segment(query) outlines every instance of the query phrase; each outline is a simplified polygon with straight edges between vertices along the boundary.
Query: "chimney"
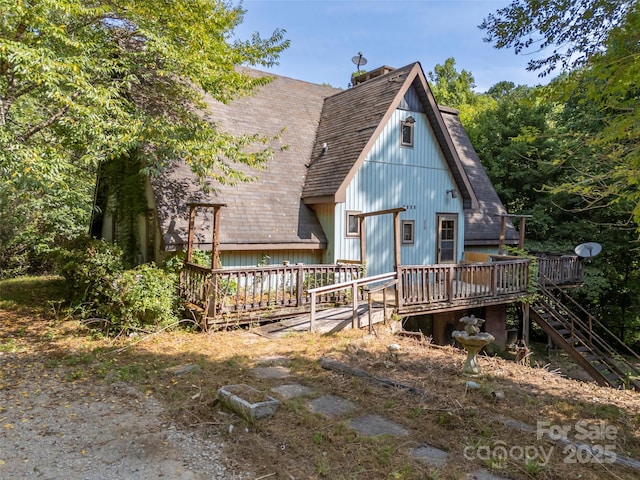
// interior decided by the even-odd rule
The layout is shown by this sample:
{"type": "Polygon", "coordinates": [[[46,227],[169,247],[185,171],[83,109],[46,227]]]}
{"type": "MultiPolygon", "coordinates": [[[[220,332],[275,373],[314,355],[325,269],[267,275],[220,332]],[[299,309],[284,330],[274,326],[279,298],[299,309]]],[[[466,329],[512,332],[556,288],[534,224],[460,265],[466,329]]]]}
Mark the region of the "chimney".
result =
{"type": "Polygon", "coordinates": [[[352,76],[351,81],[352,85],[355,86],[365,82],[368,80],[384,75],[393,71],[395,68],[388,66],[383,66],[375,69],[371,71],[352,76]]]}

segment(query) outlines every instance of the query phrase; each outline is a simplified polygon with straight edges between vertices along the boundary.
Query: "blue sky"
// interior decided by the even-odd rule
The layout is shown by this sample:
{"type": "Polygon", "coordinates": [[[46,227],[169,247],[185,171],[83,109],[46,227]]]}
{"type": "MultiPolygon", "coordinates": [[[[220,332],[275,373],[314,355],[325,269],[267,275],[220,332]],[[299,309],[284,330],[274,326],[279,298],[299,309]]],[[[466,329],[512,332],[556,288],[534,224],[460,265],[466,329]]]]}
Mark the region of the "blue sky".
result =
{"type": "Polygon", "coordinates": [[[242,5],[247,12],[243,22],[236,30],[237,37],[247,39],[255,30],[266,38],[277,28],[284,29],[291,45],[281,56],[280,65],[269,70],[274,73],[315,83],[328,83],[336,87],[347,88],[352,73],[357,68],[350,60],[361,51],[368,62],[363,68],[370,70],[383,65],[400,67],[416,61],[420,62],[425,74],[450,57],[455,57],[457,71],[464,69],[472,73],[476,81],[476,92],[483,92],[499,81],[506,80],[519,84],[534,85],[546,82],[550,79],[539,79],[537,74],[526,70],[528,56],[517,55],[511,50],[498,50],[482,40],[484,33],[477,27],[487,15],[509,4],[510,0],[262,0],[243,0],[242,5]]]}

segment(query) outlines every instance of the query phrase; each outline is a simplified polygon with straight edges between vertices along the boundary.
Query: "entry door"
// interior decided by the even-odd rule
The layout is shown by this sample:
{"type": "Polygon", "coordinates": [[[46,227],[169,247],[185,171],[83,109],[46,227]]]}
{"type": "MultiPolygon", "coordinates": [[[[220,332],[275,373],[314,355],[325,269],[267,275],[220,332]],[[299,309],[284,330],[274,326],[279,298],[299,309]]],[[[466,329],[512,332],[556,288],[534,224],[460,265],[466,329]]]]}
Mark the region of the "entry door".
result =
{"type": "Polygon", "coordinates": [[[458,217],[454,214],[439,214],[437,217],[438,232],[437,230],[437,263],[457,263],[457,231],[458,217]]]}

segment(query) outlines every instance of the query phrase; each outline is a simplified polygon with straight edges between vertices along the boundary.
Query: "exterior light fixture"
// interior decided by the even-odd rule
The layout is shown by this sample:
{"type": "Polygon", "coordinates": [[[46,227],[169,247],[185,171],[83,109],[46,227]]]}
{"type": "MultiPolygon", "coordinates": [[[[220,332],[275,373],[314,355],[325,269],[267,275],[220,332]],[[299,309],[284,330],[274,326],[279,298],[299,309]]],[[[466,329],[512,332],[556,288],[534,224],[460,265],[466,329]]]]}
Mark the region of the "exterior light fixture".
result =
{"type": "Polygon", "coordinates": [[[448,189],[447,191],[446,189],[446,194],[451,194],[451,197],[455,199],[458,195],[456,189],[448,189]]]}

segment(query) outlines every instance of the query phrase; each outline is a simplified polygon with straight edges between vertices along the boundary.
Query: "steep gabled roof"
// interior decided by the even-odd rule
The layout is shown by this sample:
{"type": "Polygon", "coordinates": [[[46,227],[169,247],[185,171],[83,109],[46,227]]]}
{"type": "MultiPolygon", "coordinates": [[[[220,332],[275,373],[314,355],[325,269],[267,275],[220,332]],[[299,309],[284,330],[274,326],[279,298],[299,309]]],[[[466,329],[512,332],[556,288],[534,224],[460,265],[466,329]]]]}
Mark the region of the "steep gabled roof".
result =
{"type": "MultiPolygon", "coordinates": [[[[446,107],[439,108],[461,162],[478,200],[478,209],[465,209],[465,245],[496,245],[499,239],[501,226],[501,220],[500,216],[507,213],[488,176],[460,121],[457,110],[446,107]]],[[[509,244],[516,243],[518,239],[518,234],[511,222],[507,219],[505,237],[505,242],[509,244]]]]}
{"type": "MultiPolygon", "coordinates": [[[[216,192],[207,194],[200,187],[193,172],[184,161],[176,161],[152,182],[161,231],[166,240],[180,247],[186,244],[188,225],[188,202],[227,204],[221,209],[220,240],[222,249],[311,248],[325,248],[327,240],[314,212],[302,202],[301,196],[308,163],[314,143],[324,99],[340,90],[334,88],[249,70],[250,74],[272,76],[273,80],[248,96],[239,98],[226,105],[209,98],[207,115],[223,130],[235,135],[260,133],[272,137],[284,129],[278,144],[274,145],[276,153],[263,171],[249,170],[240,164],[236,167],[258,177],[255,181],[234,185],[214,185],[216,192]]],[[[207,221],[203,212],[196,222],[197,242],[211,242],[211,215],[207,221]]],[[[199,248],[208,249],[206,243],[199,248]]]]}
{"type": "Polygon", "coordinates": [[[372,79],[326,99],[303,193],[304,202],[308,203],[343,202],[347,186],[367,156],[384,127],[410,87],[414,87],[419,96],[444,156],[459,188],[466,208],[477,207],[477,199],[428,85],[420,64],[416,62],[372,79]]]}

